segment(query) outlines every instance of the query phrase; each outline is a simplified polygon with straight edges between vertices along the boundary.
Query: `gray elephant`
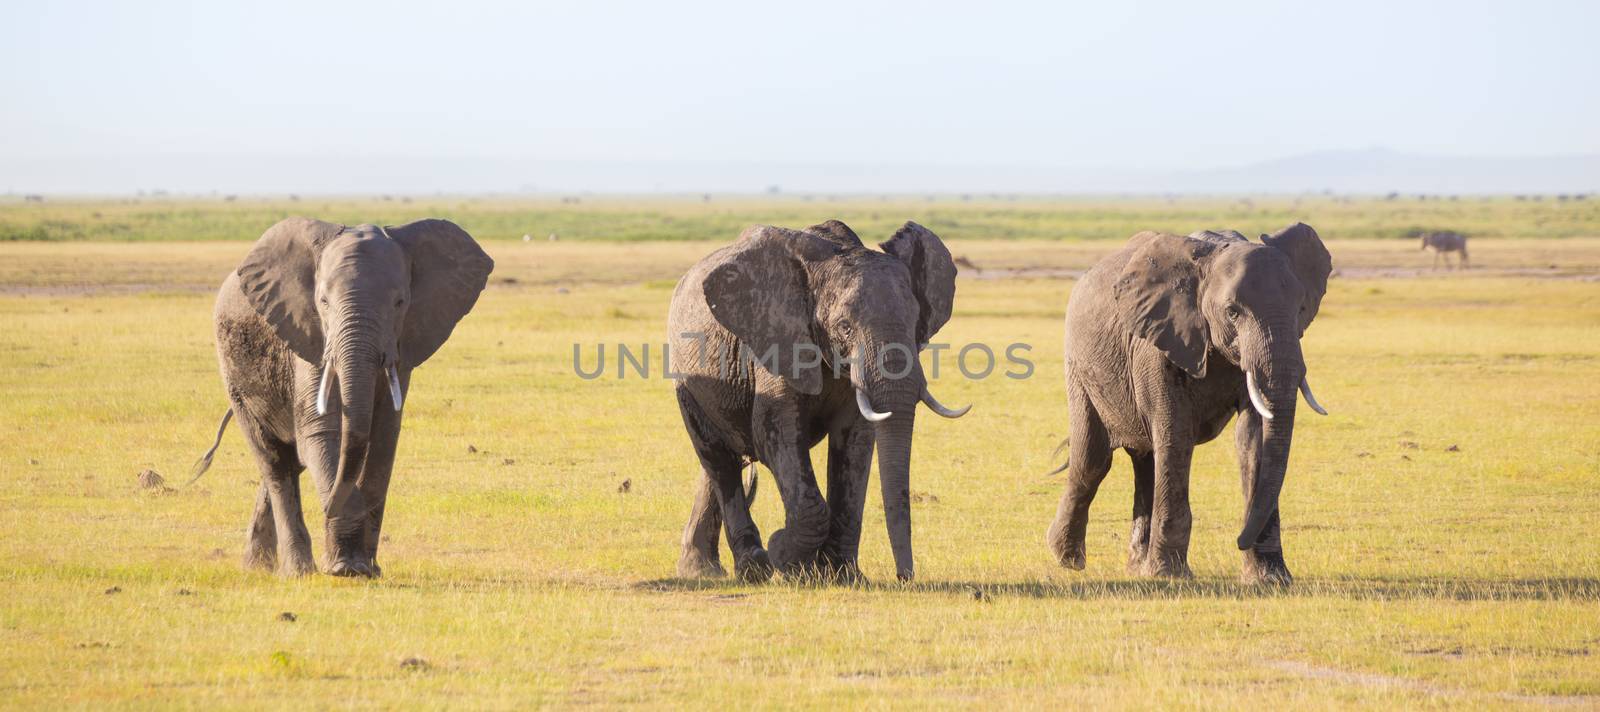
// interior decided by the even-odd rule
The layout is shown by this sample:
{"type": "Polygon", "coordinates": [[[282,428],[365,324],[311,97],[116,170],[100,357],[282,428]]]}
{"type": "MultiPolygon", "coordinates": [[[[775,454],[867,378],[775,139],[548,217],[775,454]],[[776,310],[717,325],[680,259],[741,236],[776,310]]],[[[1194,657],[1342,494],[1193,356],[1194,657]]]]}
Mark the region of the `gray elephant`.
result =
{"type": "Polygon", "coordinates": [[[846,581],[858,580],[857,552],[872,455],[876,446],[888,532],[899,579],[913,578],[909,482],[914,414],[919,401],[947,418],[966,413],[941,406],[928,391],[916,354],[951,317],[957,271],[943,242],[927,228],[908,222],[874,252],[840,221],[830,221],[802,231],[763,226],[748,228],[735,243],[702,259],[679,281],[671,303],[668,335],[680,410],[703,471],[683,538],[678,573],[687,577],[724,575],[718,554],[719,530],[725,525],[737,577],[749,581],[765,581],[774,571],[846,581]],[[759,461],[773,473],[785,508],[785,527],[773,533],[764,552],[740,475],[743,465],[759,461]],[[823,498],[807,451],[828,437],[827,496],[823,498]]]}
{"type": "Polygon", "coordinates": [[[1437,269],[1442,258],[1446,267],[1450,267],[1449,260],[1446,253],[1458,253],[1457,268],[1466,269],[1469,263],[1466,236],[1455,232],[1443,231],[1441,232],[1420,232],[1421,244],[1421,249],[1425,250],[1431,248],[1435,251],[1433,269],[1437,269]]]}
{"type": "Polygon", "coordinates": [[[1246,506],[1244,526],[1236,544],[1244,553],[1244,580],[1288,583],[1292,578],[1282,553],[1278,501],[1287,469],[1299,393],[1318,413],[1324,413],[1309,389],[1300,339],[1318,311],[1331,269],[1331,257],[1311,226],[1296,224],[1254,243],[1235,232],[1205,232],[1186,237],[1146,231],[1132,237],[1127,246],[1097,263],[1073,290],[1066,317],[1066,373],[1069,425],[1069,481],[1046,537],[1060,564],[1070,569],[1083,569],[1088,508],[1110,465],[1113,449],[1123,448],[1133,460],[1134,502],[1128,568],[1137,575],[1191,577],[1187,556],[1192,519],[1188,495],[1191,456],[1194,446],[1214,439],[1237,413],[1236,439],[1246,506]]]}
{"type": "MultiPolygon", "coordinates": [[[[413,369],[435,353],[475,303],[494,264],[467,232],[445,220],[423,220],[398,227],[344,226],[303,218],[289,218],[268,229],[220,289],[214,313],[217,351],[230,407],[217,431],[218,444],[230,417],[236,418],[260,469],[260,486],[248,535],[245,565],[295,576],[314,571],[310,540],[302,515],[298,475],[308,467],[325,508],[326,573],[344,576],[378,576],[376,553],[406,395],[413,369]]],[[[195,469],[202,475],[216,450],[216,442],[195,469]]]]}

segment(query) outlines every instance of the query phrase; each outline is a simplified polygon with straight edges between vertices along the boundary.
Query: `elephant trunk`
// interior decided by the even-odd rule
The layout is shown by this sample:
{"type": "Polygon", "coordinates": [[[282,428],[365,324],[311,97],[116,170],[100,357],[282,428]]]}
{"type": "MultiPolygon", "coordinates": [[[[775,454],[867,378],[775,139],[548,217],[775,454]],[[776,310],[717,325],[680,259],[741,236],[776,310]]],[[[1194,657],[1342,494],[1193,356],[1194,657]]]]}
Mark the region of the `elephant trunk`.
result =
{"type": "Polygon", "coordinates": [[[358,518],[344,517],[344,508],[349,497],[359,486],[368,451],[379,375],[382,366],[383,350],[377,347],[376,330],[357,323],[342,329],[333,349],[332,368],[336,374],[340,405],[339,456],[332,491],[326,501],[326,514],[330,521],[339,521],[346,527],[358,526],[358,518]]]}
{"type": "Polygon", "coordinates": [[[1257,410],[1263,410],[1262,443],[1258,465],[1249,493],[1245,521],[1237,542],[1241,550],[1253,549],[1278,508],[1278,500],[1285,480],[1292,442],[1295,414],[1301,386],[1305,378],[1305,368],[1295,323],[1289,318],[1259,329],[1261,336],[1255,348],[1245,349],[1242,365],[1247,375],[1248,398],[1257,410]]]}
{"type": "Polygon", "coordinates": [[[899,580],[910,581],[915,576],[911,539],[911,524],[909,474],[913,427],[915,409],[908,407],[874,426],[878,461],[887,529],[899,580]]]}
{"type": "MultiPolygon", "coordinates": [[[[851,369],[851,380],[857,394],[857,405],[862,415],[873,427],[886,524],[899,581],[911,581],[914,575],[911,535],[910,491],[910,460],[916,409],[926,391],[926,380],[913,348],[891,348],[883,345],[896,342],[886,339],[866,341],[855,353],[860,359],[860,367],[851,369]]],[[[915,344],[911,339],[899,339],[899,344],[915,344]]]]}

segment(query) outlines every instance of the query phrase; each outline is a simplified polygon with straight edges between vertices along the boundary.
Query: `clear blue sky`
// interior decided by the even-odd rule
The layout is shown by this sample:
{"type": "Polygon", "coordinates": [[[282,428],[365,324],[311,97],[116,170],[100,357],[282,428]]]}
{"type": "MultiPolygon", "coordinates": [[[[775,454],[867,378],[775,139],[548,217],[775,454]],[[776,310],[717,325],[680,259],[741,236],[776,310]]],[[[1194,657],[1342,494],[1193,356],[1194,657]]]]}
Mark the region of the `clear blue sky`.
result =
{"type": "MultiPolygon", "coordinates": [[[[57,2],[6,0],[0,14],[0,163],[98,162],[207,156],[482,157],[579,161],[731,161],[1062,166],[1181,170],[1245,163],[1312,151],[1380,146],[1412,153],[1501,156],[1600,153],[1600,2],[1036,2],[791,3],[601,2],[57,2]]],[[[29,179],[0,167],[0,190],[29,179]]],[[[223,173],[215,181],[249,188],[249,176],[223,173]]]]}

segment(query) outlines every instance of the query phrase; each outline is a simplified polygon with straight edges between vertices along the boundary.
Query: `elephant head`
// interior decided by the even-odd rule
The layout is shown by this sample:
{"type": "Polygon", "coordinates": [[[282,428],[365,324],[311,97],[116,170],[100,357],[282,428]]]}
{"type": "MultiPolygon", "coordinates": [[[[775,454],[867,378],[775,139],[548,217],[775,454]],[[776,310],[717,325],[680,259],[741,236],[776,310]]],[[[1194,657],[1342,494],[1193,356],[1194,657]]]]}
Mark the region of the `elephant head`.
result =
{"type": "Polygon", "coordinates": [[[860,416],[873,424],[888,531],[899,577],[912,578],[909,470],[915,407],[920,401],[945,417],[960,417],[967,409],[953,410],[940,405],[929,392],[917,355],[951,316],[957,270],[946,247],[932,231],[909,221],[876,251],[867,249],[852,230],[839,221],[831,221],[800,231],[761,226],[745,231],[728,259],[709,274],[702,287],[713,317],[758,358],[761,364],[799,394],[816,395],[823,391],[825,373],[848,378],[860,416]]]}
{"type": "Polygon", "coordinates": [[[253,308],[300,359],[316,365],[320,378],[314,398],[316,417],[338,413],[340,436],[339,463],[332,493],[323,504],[330,519],[337,517],[363,469],[375,406],[402,408],[401,374],[426,361],[446,340],[456,324],[475,304],[494,263],[464,230],[445,220],[424,220],[393,228],[366,225],[347,227],[298,217],[279,222],[261,237],[237,270],[240,286],[253,308]]]}
{"type": "Polygon", "coordinates": [[[1245,374],[1240,406],[1253,408],[1264,421],[1260,462],[1238,543],[1240,549],[1252,549],[1277,507],[1289,456],[1298,394],[1303,393],[1310,407],[1323,414],[1308,385],[1300,338],[1316,316],[1331,272],[1331,258],[1313,228],[1298,223],[1252,243],[1237,233],[1201,233],[1187,238],[1146,232],[1134,238],[1135,250],[1113,288],[1121,315],[1135,334],[1151,344],[1190,378],[1203,379],[1218,357],[1245,374]]]}

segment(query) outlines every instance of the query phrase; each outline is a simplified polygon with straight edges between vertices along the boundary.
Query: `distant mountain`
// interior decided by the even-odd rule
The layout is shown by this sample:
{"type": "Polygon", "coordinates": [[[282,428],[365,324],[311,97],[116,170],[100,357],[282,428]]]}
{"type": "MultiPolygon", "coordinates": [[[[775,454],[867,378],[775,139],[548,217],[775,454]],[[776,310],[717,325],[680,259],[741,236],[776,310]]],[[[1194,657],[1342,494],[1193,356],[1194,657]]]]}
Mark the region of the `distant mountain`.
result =
{"type": "Polygon", "coordinates": [[[1157,191],[1228,193],[1255,192],[1301,192],[1329,190],[1342,193],[1525,193],[1589,192],[1600,189],[1600,155],[1533,157],[1452,157],[1409,154],[1376,148],[1358,151],[1324,151],[1229,168],[1175,174],[1154,178],[1152,187],[1157,191]]]}

